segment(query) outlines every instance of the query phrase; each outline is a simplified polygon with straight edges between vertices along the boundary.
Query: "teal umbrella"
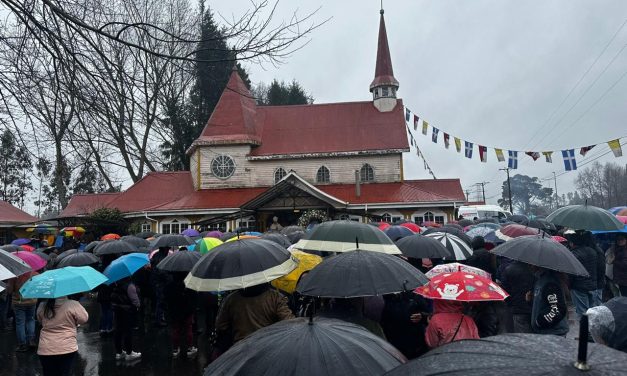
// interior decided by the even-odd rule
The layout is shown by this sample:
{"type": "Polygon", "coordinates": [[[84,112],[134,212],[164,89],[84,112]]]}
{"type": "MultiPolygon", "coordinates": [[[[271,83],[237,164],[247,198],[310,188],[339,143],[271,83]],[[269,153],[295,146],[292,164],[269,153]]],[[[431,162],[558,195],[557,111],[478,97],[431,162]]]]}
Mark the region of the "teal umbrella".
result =
{"type": "Polygon", "coordinates": [[[619,221],[612,213],[604,209],[593,206],[587,205],[571,205],[558,209],[549,215],[546,219],[548,222],[575,230],[604,231],[620,230],[624,228],[624,224],[619,221]]]}
{"type": "Polygon", "coordinates": [[[110,284],[132,275],[138,270],[150,262],[148,255],[140,253],[131,253],[114,260],[103,272],[108,279],[106,284],[110,284]]]}
{"type": "Polygon", "coordinates": [[[63,268],[50,270],[33,277],[23,285],[20,292],[24,298],[56,298],[83,292],[92,290],[99,285],[107,281],[107,277],[92,268],[87,266],[77,267],[68,266],[63,268]]]}

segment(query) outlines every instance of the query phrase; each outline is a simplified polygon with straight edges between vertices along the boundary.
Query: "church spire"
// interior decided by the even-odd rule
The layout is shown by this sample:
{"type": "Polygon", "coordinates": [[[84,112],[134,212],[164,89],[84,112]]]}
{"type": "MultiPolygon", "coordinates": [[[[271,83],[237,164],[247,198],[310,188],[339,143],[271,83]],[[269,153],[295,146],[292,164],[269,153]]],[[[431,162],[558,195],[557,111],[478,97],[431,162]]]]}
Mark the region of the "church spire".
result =
{"type": "Polygon", "coordinates": [[[384,16],[384,10],[380,9],[380,23],[379,27],[377,55],[375,72],[375,76],[370,86],[370,90],[373,94],[374,105],[382,112],[387,112],[392,110],[396,104],[396,91],[399,87],[399,83],[394,76],[393,71],[392,63],[390,55],[384,16]]]}

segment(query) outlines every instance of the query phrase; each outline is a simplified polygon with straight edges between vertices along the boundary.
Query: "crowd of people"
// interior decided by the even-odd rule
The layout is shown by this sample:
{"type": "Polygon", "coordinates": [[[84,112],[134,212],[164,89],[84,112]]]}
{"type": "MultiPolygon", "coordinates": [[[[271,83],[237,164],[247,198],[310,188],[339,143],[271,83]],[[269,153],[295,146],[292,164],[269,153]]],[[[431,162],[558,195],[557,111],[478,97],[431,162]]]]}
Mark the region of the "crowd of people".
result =
{"type": "MultiPolygon", "coordinates": [[[[627,339],[617,340],[607,320],[608,305],[623,304],[627,297],[627,234],[619,233],[602,239],[586,231],[544,230],[567,247],[588,272],[587,277],[563,274],[558,271],[496,256],[490,251],[496,244],[482,236],[469,237],[472,255],[459,263],[486,271],[491,279],[510,295],[502,301],[463,302],[454,300],[430,299],[410,291],[378,296],[343,298],[315,298],[281,290],[265,283],[233,291],[219,292],[197,292],[186,287],[185,278],[188,272],[170,272],[161,270],[156,266],[173,252],[192,252],[183,247],[160,247],[151,254],[149,263],[130,276],[109,285],[103,283],[89,295],[76,295],[54,299],[33,299],[22,296],[20,289],[30,278],[47,269],[55,267],[55,256],[62,251],[49,247],[50,260],[44,269],[23,274],[8,281],[6,290],[0,293],[0,329],[15,330],[17,352],[37,351],[45,374],[68,375],[78,348],[77,327],[86,323],[89,317],[79,300],[95,299],[99,306],[100,334],[104,340],[113,336],[117,362],[128,362],[141,359],[142,353],[133,343],[134,327],[148,323],[157,330],[167,328],[171,335],[171,357],[176,358],[194,358],[198,351],[198,334],[205,331],[210,350],[209,359],[214,360],[236,343],[260,329],[280,321],[302,316],[335,318],[358,324],[390,343],[409,359],[418,357],[432,349],[454,341],[482,338],[504,333],[530,333],[566,336],[570,329],[569,320],[578,320],[586,313],[590,314],[591,341],[607,344],[621,351],[627,351],[627,339]],[[569,305],[573,305],[577,317],[569,317],[569,305]]],[[[415,258],[399,256],[424,273],[451,260],[433,258],[415,258]]],[[[119,255],[107,254],[100,257],[96,268],[103,272],[119,255]]],[[[461,226],[448,225],[451,233],[462,232],[461,226]]],[[[306,270],[299,279],[308,278],[306,270]]],[[[447,231],[446,225],[437,231],[447,231]]]]}

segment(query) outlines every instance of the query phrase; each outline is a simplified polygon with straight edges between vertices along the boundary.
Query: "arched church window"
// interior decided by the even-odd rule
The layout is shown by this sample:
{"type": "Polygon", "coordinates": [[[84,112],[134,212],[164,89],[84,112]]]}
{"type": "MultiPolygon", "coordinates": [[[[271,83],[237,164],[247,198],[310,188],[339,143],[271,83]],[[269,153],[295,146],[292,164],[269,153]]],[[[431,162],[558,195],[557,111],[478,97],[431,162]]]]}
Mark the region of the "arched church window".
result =
{"type": "Polygon", "coordinates": [[[282,180],[287,174],[286,170],[280,167],[276,169],[274,175],[274,182],[275,184],[282,180]]]}
{"type": "Polygon", "coordinates": [[[330,181],[330,172],[328,168],[324,166],[321,166],[318,170],[316,176],[316,182],[319,183],[329,183],[330,181]]]}
{"type": "Polygon", "coordinates": [[[369,182],[374,181],[374,171],[371,165],[367,164],[365,164],[361,167],[360,172],[360,180],[363,182],[369,182]]]}

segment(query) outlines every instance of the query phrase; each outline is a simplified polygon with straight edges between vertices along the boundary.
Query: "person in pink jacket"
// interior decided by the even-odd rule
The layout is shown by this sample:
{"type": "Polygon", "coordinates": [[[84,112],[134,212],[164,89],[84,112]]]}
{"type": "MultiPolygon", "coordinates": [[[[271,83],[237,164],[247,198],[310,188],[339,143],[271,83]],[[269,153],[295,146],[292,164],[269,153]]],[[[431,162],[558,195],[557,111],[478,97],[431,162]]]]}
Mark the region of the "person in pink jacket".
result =
{"type": "Polygon", "coordinates": [[[88,313],[78,301],[68,299],[67,297],[55,299],[48,299],[45,303],[40,305],[37,311],[37,319],[41,323],[42,327],[40,334],[38,353],[43,370],[43,376],[55,375],[64,376],[71,374],[73,362],[78,350],[77,337],[77,326],[84,324],[88,321],[88,313]]]}
{"type": "Polygon", "coordinates": [[[464,307],[462,302],[446,300],[434,300],[434,307],[433,314],[430,320],[425,333],[425,340],[427,345],[432,349],[451,342],[466,339],[479,339],[477,326],[471,317],[463,313],[464,307]]]}

